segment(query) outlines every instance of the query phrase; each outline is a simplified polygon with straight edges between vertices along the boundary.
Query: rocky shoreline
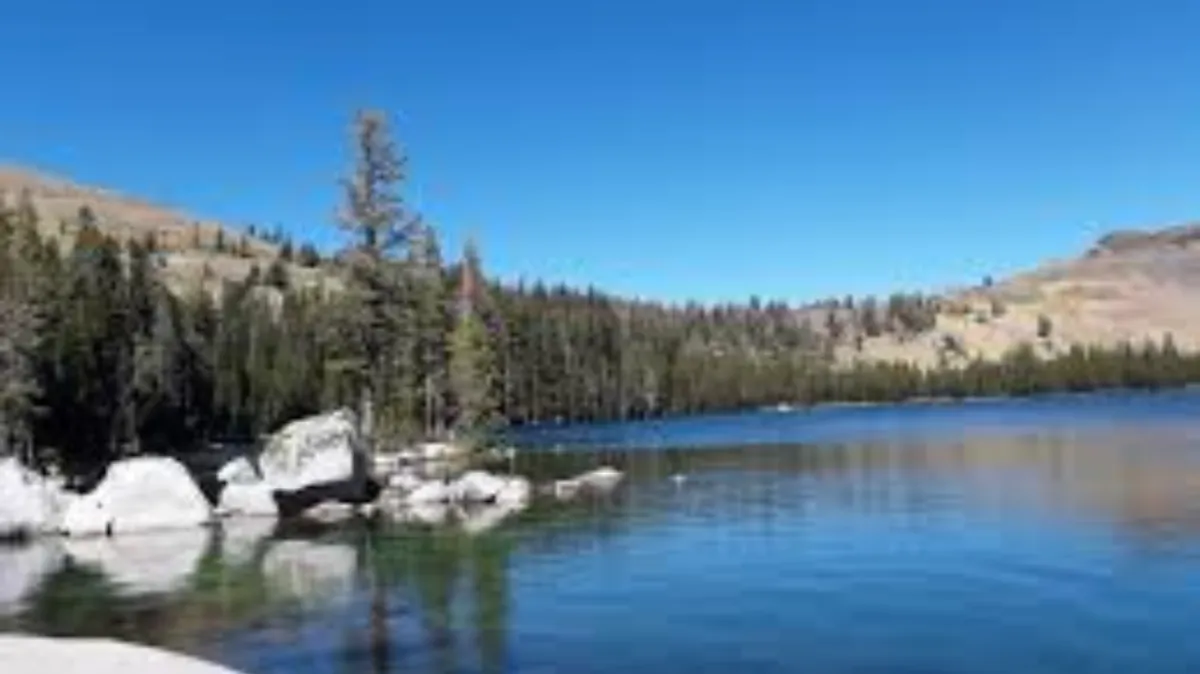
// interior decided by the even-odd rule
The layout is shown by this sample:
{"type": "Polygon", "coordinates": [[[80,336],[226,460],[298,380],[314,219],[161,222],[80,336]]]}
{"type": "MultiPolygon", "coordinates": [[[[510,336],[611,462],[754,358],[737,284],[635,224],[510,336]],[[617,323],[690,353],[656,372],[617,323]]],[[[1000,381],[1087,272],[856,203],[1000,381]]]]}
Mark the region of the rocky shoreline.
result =
{"type": "MultiPolygon", "coordinates": [[[[397,521],[441,525],[456,523],[471,534],[484,531],[528,507],[537,494],[561,500],[614,490],[624,478],[620,471],[604,466],[580,475],[534,487],[528,478],[512,474],[499,474],[473,468],[467,451],[449,443],[427,443],[400,451],[369,457],[357,432],[357,421],[352,411],[343,409],[289,423],[272,436],[261,450],[228,460],[216,473],[217,493],[206,496],[186,467],[174,458],[145,456],[119,460],[108,467],[102,480],[89,492],[80,494],[67,490],[59,480],[44,477],[11,458],[0,460],[0,539],[58,535],[70,537],[105,536],[196,527],[242,518],[305,519],[331,524],[353,517],[387,517],[397,521]]],[[[512,460],[514,449],[498,452],[512,460]]]]}

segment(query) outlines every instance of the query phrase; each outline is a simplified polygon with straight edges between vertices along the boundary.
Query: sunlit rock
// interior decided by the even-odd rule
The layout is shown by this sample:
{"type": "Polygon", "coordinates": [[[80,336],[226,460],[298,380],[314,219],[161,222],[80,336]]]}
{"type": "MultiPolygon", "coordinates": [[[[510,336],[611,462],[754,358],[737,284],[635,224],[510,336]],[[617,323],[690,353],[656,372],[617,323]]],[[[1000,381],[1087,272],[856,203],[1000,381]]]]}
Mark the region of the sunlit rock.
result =
{"type": "Polygon", "coordinates": [[[0,636],[0,671],[9,674],[23,674],[29,672],[42,672],[58,674],[201,674],[239,674],[234,670],[186,656],[145,646],[105,639],[52,638],[28,635],[8,634],[0,636]]]}
{"type": "Polygon", "coordinates": [[[230,565],[242,565],[256,559],[264,544],[274,532],[277,526],[276,519],[257,517],[242,517],[223,520],[220,529],[221,550],[223,561],[230,565]]]}
{"type": "Polygon", "coordinates": [[[432,526],[439,526],[444,524],[448,521],[451,511],[450,506],[444,503],[429,502],[409,505],[392,512],[393,516],[397,521],[432,526]]]}
{"type": "Polygon", "coordinates": [[[238,483],[229,483],[222,489],[216,509],[216,513],[223,517],[263,517],[272,518],[278,516],[279,510],[271,487],[264,482],[238,483]]]}
{"type": "Polygon", "coordinates": [[[28,545],[0,547],[0,615],[8,615],[20,610],[22,601],[40,585],[44,578],[58,569],[61,565],[63,557],[61,545],[56,539],[44,539],[28,545]]]}
{"type": "Polygon", "coordinates": [[[427,442],[419,445],[415,448],[416,456],[423,460],[428,461],[446,460],[460,457],[465,455],[469,452],[464,446],[443,442],[427,442]]]}
{"type": "Polygon", "coordinates": [[[298,420],[286,425],[272,436],[259,458],[259,466],[264,480],[277,489],[295,491],[308,487],[353,480],[359,476],[356,472],[356,455],[361,453],[355,416],[350,410],[342,409],[334,412],[298,420]]]}
{"type": "Polygon", "coordinates": [[[360,502],[371,499],[367,459],[358,435],[356,417],[351,411],[344,409],[292,422],[274,434],[258,458],[258,465],[265,483],[275,490],[281,513],[288,514],[301,512],[318,503],[329,500],[360,502]]]}
{"type": "Polygon", "coordinates": [[[580,485],[582,489],[598,492],[607,492],[612,490],[622,481],[624,476],[622,472],[608,466],[604,466],[580,475],[574,478],[580,485]]]}
{"type": "Polygon", "coordinates": [[[0,538],[8,538],[29,536],[57,529],[62,512],[69,504],[72,496],[63,490],[56,481],[45,478],[24,466],[14,457],[0,459],[0,538]]]}
{"type": "Polygon", "coordinates": [[[532,492],[532,488],[528,479],[518,476],[504,477],[504,486],[494,495],[494,502],[503,505],[522,506],[528,503],[531,497],[532,492]]]}
{"type": "Polygon", "coordinates": [[[357,563],[355,549],[348,544],[292,540],[285,540],[272,543],[263,558],[262,568],[270,587],[309,606],[321,605],[333,600],[345,600],[352,594],[357,563]]]}
{"type": "Polygon", "coordinates": [[[452,491],[451,486],[440,480],[426,481],[404,496],[403,500],[406,504],[415,505],[434,503],[445,503],[451,500],[452,491]]]}
{"type": "Polygon", "coordinates": [[[413,471],[407,470],[389,475],[387,481],[387,489],[404,494],[412,492],[424,484],[424,480],[413,471]]]}
{"type": "Polygon", "coordinates": [[[545,492],[560,500],[571,500],[583,494],[604,494],[610,492],[618,486],[624,477],[622,472],[610,467],[605,466],[579,475],[569,479],[557,480],[544,487],[545,492]]]}
{"type": "Polygon", "coordinates": [[[233,459],[221,467],[216,474],[217,480],[226,485],[240,485],[255,484],[263,481],[261,476],[248,457],[243,456],[233,459]]]}
{"type": "Polygon", "coordinates": [[[183,588],[196,570],[212,539],[213,531],[207,528],[190,528],[149,532],[125,536],[64,539],[63,544],[67,555],[76,563],[94,567],[125,591],[136,594],[173,592],[183,588]]]}
{"type": "Polygon", "coordinates": [[[464,474],[451,484],[448,491],[451,500],[462,502],[484,503],[492,501],[496,496],[507,485],[504,479],[483,471],[471,471],[464,474]]]}
{"type": "Polygon", "coordinates": [[[61,527],[63,532],[72,536],[108,533],[117,534],[156,530],[195,527],[211,522],[212,512],[206,499],[184,466],[176,460],[166,457],[136,457],[115,462],[109,466],[102,481],[90,492],[70,501],[64,512],[61,527]]]}

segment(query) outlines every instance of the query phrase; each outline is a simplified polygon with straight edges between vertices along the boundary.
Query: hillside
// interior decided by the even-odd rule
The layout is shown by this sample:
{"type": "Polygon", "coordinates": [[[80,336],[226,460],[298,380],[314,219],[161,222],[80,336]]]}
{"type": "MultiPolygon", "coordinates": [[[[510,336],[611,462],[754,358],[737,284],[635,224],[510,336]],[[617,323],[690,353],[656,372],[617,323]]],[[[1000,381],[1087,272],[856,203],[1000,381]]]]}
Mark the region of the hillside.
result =
{"type": "MultiPolygon", "coordinates": [[[[191,290],[201,284],[209,291],[218,291],[222,280],[243,280],[256,265],[263,270],[281,255],[281,244],[224,223],[192,216],[181,210],[153,203],[111,190],[77,184],[69,180],[27,168],[0,165],[0,196],[9,207],[14,207],[23,194],[27,194],[39,215],[39,229],[42,235],[55,239],[64,250],[69,249],[79,228],[81,209],[89,208],[100,230],[121,242],[153,236],[160,254],[163,276],[170,287],[177,291],[191,290]]],[[[287,263],[290,279],[298,285],[315,285],[326,279],[327,273],[295,263],[287,263]]]]}
{"type": "Polygon", "coordinates": [[[953,362],[977,356],[992,360],[1020,342],[1032,342],[1045,354],[1063,353],[1072,344],[1096,344],[1111,346],[1127,340],[1137,344],[1148,338],[1159,342],[1168,332],[1181,350],[1200,351],[1200,225],[1192,224],[1157,230],[1115,232],[1100,238],[1093,247],[1078,258],[1048,263],[988,286],[983,285],[945,294],[933,329],[905,342],[890,336],[865,339],[861,356],[848,346],[841,349],[843,357],[885,360],[901,359],[935,366],[942,352],[953,362]],[[1049,336],[1038,338],[1039,315],[1048,318],[1049,336]],[[952,342],[962,347],[961,355],[945,347],[952,342]]]}
{"type": "MultiPolygon", "coordinates": [[[[823,302],[792,310],[792,323],[809,325],[816,335],[828,338],[830,312],[842,329],[833,351],[840,362],[904,360],[923,366],[963,363],[972,358],[996,359],[1021,342],[1033,342],[1045,356],[1063,352],[1075,343],[1110,345],[1125,341],[1159,340],[1168,332],[1182,350],[1200,350],[1200,223],[1152,231],[1130,230],[1109,233],[1075,259],[1047,263],[1011,278],[927,297],[926,324],[912,330],[897,329],[883,298],[876,305],[883,331],[864,328],[863,302],[823,302]],[[1048,319],[1049,336],[1038,336],[1041,315],[1048,319]]],[[[78,227],[80,208],[89,207],[102,230],[120,240],[154,234],[161,252],[164,276],[171,287],[181,292],[202,283],[210,291],[218,290],[223,279],[242,280],[255,265],[263,269],[282,256],[280,244],[237,228],[106,189],[85,186],[25,168],[0,166],[0,190],[11,206],[20,193],[27,191],[41,217],[41,230],[68,248],[78,227]]],[[[303,266],[294,260],[286,263],[293,285],[340,287],[338,276],[329,264],[303,266]]]]}

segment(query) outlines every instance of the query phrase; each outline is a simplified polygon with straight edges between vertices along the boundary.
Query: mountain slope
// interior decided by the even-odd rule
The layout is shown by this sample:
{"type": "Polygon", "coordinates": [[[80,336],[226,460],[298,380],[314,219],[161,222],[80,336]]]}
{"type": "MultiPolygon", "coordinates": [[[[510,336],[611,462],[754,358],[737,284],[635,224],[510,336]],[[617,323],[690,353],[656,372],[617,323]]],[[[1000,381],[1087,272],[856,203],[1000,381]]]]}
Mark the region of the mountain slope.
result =
{"type": "MultiPolygon", "coordinates": [[[[282,254],[280,244],[223,223],[194,217],[182,211],[105,189],[77,184],[69,180],[24,167],[0,165],[0,196],[7,207],[15,207],[23,195],[27,195],[39,215],[39,229],[42,235],[55,239],[65,251],[69,249],[79,229],[81,209],[89,209],[101,231],[123,243],[131,239],[142,240],[153,235],[163,263],[162,272],[169,286],[180,292],[201,286],[209,290],[218,290],[222,280],[242,280],[257,266],[263,271],[282,254]]],[[[314,286],[327,276],[324,272],[294,264],[287,264],[293,282],[314,286]]]]}
{"type": "MultiPolygon", "coordinates": [[[[865,340],[861,357],[884,360],[903,359],[933,366],[944,352],[951,362],[977,356],[992,360],[1022,342],[1032,342],[1044,354],[1061,353],[1074,344],[1115,345],[1127,340],[1139,345],[1145,339],[1160,341],[1169,333],[1180,350],[1200,350],[1200,225],[1192,224],[1151,231],[1120,231],[1102,237],[1089,252],[1076,259],[1048,263],[989,286],[980,286],[946,294],[934,329],[905,343],[889,336],[865,340]],[[961,348],[962,354],[946,347],[952,343],[961,348]],[[1039,336],[1039,323],[1043,324],[1045,338],[1039,336]]],[[[848,347],[842,349],[844,357],[855,358],[848,347]]]]}

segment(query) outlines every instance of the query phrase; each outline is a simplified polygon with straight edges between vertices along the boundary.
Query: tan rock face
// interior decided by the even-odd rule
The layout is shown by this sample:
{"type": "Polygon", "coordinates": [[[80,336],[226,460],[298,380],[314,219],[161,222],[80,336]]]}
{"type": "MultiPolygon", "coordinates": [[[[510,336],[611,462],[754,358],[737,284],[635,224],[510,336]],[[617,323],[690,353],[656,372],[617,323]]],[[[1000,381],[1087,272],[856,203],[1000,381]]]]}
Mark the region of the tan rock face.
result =
{"type": "Polygon", "coordinates": [[[1024,340],[1040,344],[1040,353],[1051,354],[1065,351],[1072,343],[1112,346],[1128,339],[1136,344],[1148,339],[1160,342],[1168,332],[1181,350],[1200,350],[1200,226],[1187,226],[1143,233],[1124,232],[1104,237],[1088,254],[1074,260],[1050,263],[985,288],[975,288],[950,295],[933,331],[903,343],[889,335],[865,340],[862,355],[842,349],[844,359],[905,360],[928,366],[937,365],[939,346],[948,334],[961,343],[969,355],[993,359],[1024,340]],[[1049,339],[1038,339],[1038,319],[1043,314],[1052,323],[1049,339]],[[999,316],[993,310],[994,300],[1003,306],[999,316]]]}

